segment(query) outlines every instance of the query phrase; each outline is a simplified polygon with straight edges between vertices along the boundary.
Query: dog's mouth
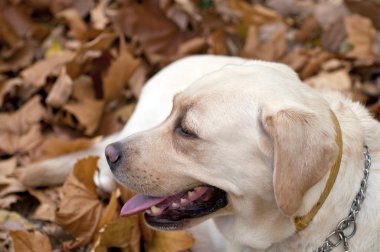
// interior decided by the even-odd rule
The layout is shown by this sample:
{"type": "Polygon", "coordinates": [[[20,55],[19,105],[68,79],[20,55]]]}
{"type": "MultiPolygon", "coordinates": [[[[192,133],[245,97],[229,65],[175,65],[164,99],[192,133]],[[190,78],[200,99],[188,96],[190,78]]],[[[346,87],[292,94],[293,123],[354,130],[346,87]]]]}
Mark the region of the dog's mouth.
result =
{"type": "Polygon", "coordinates": [[[138,194],[132,198],[122,207],[120,215],[124,217],[145,211],[145,221],[151,226],[160,229],[172,230],[181,229],[192,219],[202,217],[217,211],[227,205],[227,195],[225,191],[211,186],[199,186],[192,189],[167,197],[153,197],[142,194],[138,194]]]}

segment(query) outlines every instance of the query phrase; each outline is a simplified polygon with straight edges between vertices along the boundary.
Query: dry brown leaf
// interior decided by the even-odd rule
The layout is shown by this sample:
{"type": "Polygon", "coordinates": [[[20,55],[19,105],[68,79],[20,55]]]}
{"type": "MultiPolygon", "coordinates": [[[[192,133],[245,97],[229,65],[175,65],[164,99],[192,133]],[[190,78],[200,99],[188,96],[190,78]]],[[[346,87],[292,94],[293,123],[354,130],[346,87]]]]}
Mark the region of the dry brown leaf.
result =
{"type": "Polygon", "coordinates": [[[18,213],[0,209],[0,229],[4,229],[9,231],[24,230],[29,230],[35,228],[35,226],[26,219],[19,214],[18,213]]]}
{"type": "Polygon", "coordinates": [[[172,21],[168,19],[162,9],[159,8],[158,1],[148,0],[141,3],[142,4],[134,3],[118,11],[116,16],[113,17],[112,22],[115,26],[115,30],[123,32],[141,45],[142,50],[146,53],[149,59],[154,59],[159,55],[169,57],[177,52],[178,45],[192,37],[192,33],[181,32],[180,28],[172,21]]]}
{"type": "Polygon", "coordinates": [[[95,99],[95,93],[93,85],[93,83],[90,77],[85,75],[83,75],[74,80],[73,85],[72,93],[72,97],[79,101],[81,101],[85,99],[95,99]]]}
{"type": "Polygon", "coordinates": [[[38,190],[29,188],[28,191],[31,195],[38,199],[39,200],[40,204],[33,214],[32,217],[34,219],[44,220],[54,222],[55,218],[55,212],[57,208],[59,202],[58,197],[58,193],[57,188],[51,188],[43,190],[38,190]]]}
{"type": "Polygon", "coordinates": [[[40,121],[45,116],[46,112],[40,102],[40,96],[35,96],[32,98],[17,111],[13,113],[0,113],[0,132],[5,131],[21,135],[29,131],[31,127],[40,121]]]}
{"type": "Polygon", "coordinates": [[[224,29],[220,29],[212,33],[208,38],[207,42],[209,46],[208,52],[209,54],[224,55],[228,54],[228,50],[226,44],[226,38],[224,29]]]}
{"type": "Polygon", "coordinates": [[[108,49],[113,42],[116,38],[116,36],[114,33],[108,32],[104,32],[102,33],[92,40],[83,45],[81,48],[82,51],[89,50],[104,50],[108,49]]]}
{"type": "Polygon", "coordinates": [[[19,38],[18,34],[16,32],[7,20],[5,16],[3,15],[3,11],[1,11],[0,14],[0,36],[5,43],[11,48],[19,48],[22,46],[22,42],[19,38]]]}
{"type": "Polygon", "coordinates": [[[31,44],[33,43],[27,42],[26,44],[16,50],[15,51],[11,56],[3,59],[0,59],[0,72],[13,71],[17,71],[22,68],[27,66],[30,65],[35,55],[35,46],[31,44]]]}
{"type": "Polygon", "coordinates": [[[84,99],[76,103],[69,103],[63,106],[64,109],[74,115],[79,122],[85,129],[85,135],[91,135],[97,130],[101,117],[103,113],[104,101],[100,100],[84,99]]]}
{"type": "Polygon", "coordinates": [[[353,46],[353,49],[347,53],[348,56],[356,58],[368,58],[374,55],[372,49],[373,43],[375,36],[375,30],[372,23],[371,23],[370,19],[357,15],[353,15],[351,16],[345,17],[344,21],[348,37],[347,36],[346,42],[352,46],[353,46]]]}
{"type": "Polygon", "coordinates": [[[119,215],[120,208],[118,203],[118,199],[120,195],[120,191],[116,189],[112,194],[108,205],[104,212],[101,220],[99,224],[100,229],[95,240],[94,244],[94,251],[99,252],[106,252],[108,247],[115,247],[120,248],[125,250],[139,252],[140,250],[140,241],[141,235],[139,225],[139,220],[138,216],[133,216],[126,218],[120,218],[119,215]]]}
{"type": "Polygon", "coordinates": [[[9,175],[13,173],[16,167],[17,162],[15,157],[5,160],[1,160],[0,163],[0,177],[9,175]]]}
{"type": "Polygon", "coordinates": [[[331,54],[321,50],[320,48],[315,48],[310,50],[298,48],[294,50],[290,53],[286,55],[286,57],[281,61],[286,64],[287,64],[291,67],[298,72],[301,79],[305,79],[310,77],[316,74],[320,69],[323,64],[330,59],[331,59],[332,55],[331,54]]]}
{"type": "Polygon", "coordinates": [[[203,37],[196,37],[194,38],[189,40],[181,44],[178,49],[176,57],[179,58],[194,54],[199,54],[206,51],[207,47],[208,47],[206,39],[203,37]]]}
{"type": "Polygon", "coordinates": [[[131,93],[132,93],[134,97],[139,98],[144,84],[145,84],[147,80],[148,70],[146,65],[140,64],[139,66],[134,72],[130,78],[128,82],[128,86],[130,87],[131,93]]]}
{"type": "Polygon", "coordinates": [[[100,139],[98,138],[91,138],[93,139],[85,138],[78,138],[74,139],[64,138],[50,137],[45,140],[43,144],[41,145],[40,150],[42,157],[42,159],[47,159],[55,157],[73,152],[87,149],[89,148],[100,139]]]}
{"type": "Polygon", "coordinates": [[[258,4],[254,4],[254,5],[248,3],[244,1],[236,0],[229,0],[228,2],[231,9],[232,9],[236,11],[241,14],[243,20],[248,24],[261,25],[265,24],[278,22],[282,19],[280,15],[274,11],[263,6],[258,4]]]}
{"type": "Polygon", "coordinates": [[[153,239],[150,243],[146,245],[147,252],[175,252],[184,251],[189,249],[193,246],[194,240],[190,235],[185,232],[169,232],[155,231],[153,238],[153,239]]]}
{"type": "Polygon", "coordinates": [[[33,85],[37,87],[42,87],[45,83],[46,77],[48,76],[55,70],[59,67],[67,63],[73,59],[75,55],[75,53],[66,50],[49,57],[45,59],[39,61],[27,68],[22,71],[21,74],[27,85],[33,85]]]}
{"type": "Polygon", "coordinates": [[[42,142],[43,138],[41,133],[40,124],[35,124],[30,127],[29,131],[21,135],[9,132],[0,132],[0,152],[4,152],[8,154],[13,154],[17,152],[21,153],[30,151],[42,142]]]}
{"type": "Polygon", "coordinates": [[[106,8],[108,4],[109,0],[100,0],[97,6],[91,10],[91,21],[94,28],[99,29],[104,29],[109,22],[109,20],[107,16],[106,15],[106,8]]]}
{"type": "Polygon", "coordinates": [[[281,28],[275,30],[269,37],[268,40],[261,45],[256,53],[257,57],[261,59],[272,61],[279,61],[285,54],[287,50],[286,33],[285,29],[281,28]]]}
{"type": "Polygon", "coordinates": [[[52,251],[52,249],[48,236],[38,231],[33,231],[31,232],[20,230],[16,231],[14,231],[10,232],[13,242],[15,251],[30,252],[42,252],[40,251],[47,252],[52,251]]]}
{"type": "Polygon", "coordinates": [[[323,72],[311,78],[305,80],[305,82],[311,86],[312,87],[318,90],[330,89],[345,92],[349,91],[351,88],[351,80],[348,72],[346,69],[342,69],[332,72],[323,72]]]}
{"type": "Polygon", "coordinates": [[[4,97],[8,94],[13,92],[14,94],[16,90],[16,89],[23,84],[23,80],[20,78],[12,78],[0,83],[0,106],[2,106],[4,102],[4,97]]]}
{"type": "MultiPolygon", "coordinates": [[[[4,209],[8,209],[10,208],[12,204],[16,203],[20,198],[19,196],[15,194],[11,194],[0,198],[0,208],[4,209]]],[[[1,248],[1,244],[0,246],[1,248]]]]}
{"type": "Polygon", "coordinates": [[[46,99],[46,103],[51,106],[56,108],[60,107],[66,103],[71,95],[73,82],[70,77],[70,76],[67,75],[65,67],[63,67],[60,74],[58,78],[54,84],[52,89],[46,99]]]}
{"type": "Polygon", "coordinates": [[[89,36],[88,32],[88,28],[86,24],[82,19],[79,13],[76,9],[72,8],[68,9],[66,9],[61,12],[57,13],[58,17],[64,17],[67,22],[70,28],[73,37],[78,40],[85,41],[87,40],[89,36]]]}
{"type": "Polygon", "coordinates": [[[368,0],[363,0],[359,1],[355,0],[344,0],[345,6],[347,6],[352,13],[357,13],[361,15],[369,18],[374,24],[377,29],[380,29],[380,18],[379,20],[380,14],[380,5],[378,1],[368,0]]]}
{"type": "MultiPolygon", "coordinates": [[[[81,17],[85,17],[94,6],[94,1],[92,0],[83,0],[79,1],[75,0],[51,0],[49,1],[45,4],[50,6],[50,10],[55,14],[63,10],[71,8],[75,9],[80,15],[81,17]]],[[[32,0],[35,1],[37,0],[32,0]]]]}
{"type": "Polygon", "coordinates": [[[246,39],[244,48],[242,52],[242,56],[252,58],[274,61],[278,61],[283,58],[287,51],[286,33],[285,29],[280,25],[273,28],[275,28],[264,42],[260,42],[259,31],[255,25],[251,25],[248,30],[247,38],[246,39]]]}
{"type": "Polygon", "coordinates": [[[93,176],[96,169],[97,157],[89,157],[78,161],[75,165],[72,173],[66,181],[62,189],[62,199],[58,209],[56,212],[56,223],[61,226],[75,238],[75,240],[66,242],[64,244],[64,249],[73,249],[79,246],[87,244],[93,239],[93,237],[97,230],[104,208],[97,196],[93,180],[93,176]]]}
{"type": "Polygon", "coordinates": [[[104,97],[107,102],[119,96],[121,91],[123,87],[127,82],[140,64],[140,60],[134,58],[129,51],[124,41],[124,39],[120,39],[120,45],[119,54],[117,58],[112,62],[108,70],[103,78],[103,83],[104,97]]]}
{"type": "Polygon", "coordinates": [[[118,248],[129,251],[136,252],[140,252],[140,243],[141,235],[138,220],[138,216],[133,216],[126,218],[120,218],[113,221],[109,224],[100,230],[98,240],[94,249],[95,252],[107,252],[109,247],[118,248]]]}
{"type": "Polygon", "coordinates": [[[26,191],[26,188],[18,179],[10,177],[0,177],[0,198],[13,193],[17,193],[26,191]]]}

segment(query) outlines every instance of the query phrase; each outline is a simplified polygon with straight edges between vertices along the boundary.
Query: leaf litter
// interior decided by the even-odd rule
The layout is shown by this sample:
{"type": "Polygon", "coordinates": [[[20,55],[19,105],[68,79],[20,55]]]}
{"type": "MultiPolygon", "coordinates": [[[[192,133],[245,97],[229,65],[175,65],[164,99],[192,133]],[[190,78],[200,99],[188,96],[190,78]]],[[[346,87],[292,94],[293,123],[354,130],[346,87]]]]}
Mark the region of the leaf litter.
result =
{"type": "Polygon", "coordinates": [[[118,213],[122,204],[134,193],[120,186],[110,195],[100,194],[92,180],[98,157],[90,157],[77,161],[64,185],[56,187],[26,188],[19,180],[17,174],[34,162],[47,159],[89,147],[101,138],[121,130],[133,111],[145,81],[166,65],[187,55],[200,54],[217,54],[283,62],[292,67],[307,84],[317,89],[335,89],[367,106],[376,118],[380,120],[380,25],[379,21],[380,7],[379,1],[327,0],[313,1],[291,0],[261,0],[255,1],[233,0],[220,1],[214,0],[96,0],[74,1],[47,0],[19,1],[0,1],[0,209],[0,242],[0,251],[58,251],[81,250],[103,252],[115,247],[123,251],[185,251],[191,249],[194,240],[185,232],[160,232],[149,229],[144,223],[141,215],[120,219],[118,213]]]}

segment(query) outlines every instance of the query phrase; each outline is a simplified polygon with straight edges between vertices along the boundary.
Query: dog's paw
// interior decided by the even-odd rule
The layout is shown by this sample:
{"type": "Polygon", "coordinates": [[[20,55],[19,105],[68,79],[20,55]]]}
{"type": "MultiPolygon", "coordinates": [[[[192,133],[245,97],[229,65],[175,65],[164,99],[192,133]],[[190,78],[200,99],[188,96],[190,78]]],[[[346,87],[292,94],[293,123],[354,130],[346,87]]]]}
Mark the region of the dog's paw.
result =
{"type": "Polygon", "coordinates": [[[94,175],[94,181],[97,187],[98,188],[103,191],[107,193],[111,193],[116,187],[116,183],[110,170],[107,162],[105,157],[103,155],[98,161],[98,168],[94,175]]]}
{"type": "Polygon", "coordinates": [[[35,163],[22,167],[17,170],[15,174],[19,179],[22,184],[27,187],[53,186],[63,184],[71,170],[72,166],[71,165],[60,160],[54,159],[35,163]]]}

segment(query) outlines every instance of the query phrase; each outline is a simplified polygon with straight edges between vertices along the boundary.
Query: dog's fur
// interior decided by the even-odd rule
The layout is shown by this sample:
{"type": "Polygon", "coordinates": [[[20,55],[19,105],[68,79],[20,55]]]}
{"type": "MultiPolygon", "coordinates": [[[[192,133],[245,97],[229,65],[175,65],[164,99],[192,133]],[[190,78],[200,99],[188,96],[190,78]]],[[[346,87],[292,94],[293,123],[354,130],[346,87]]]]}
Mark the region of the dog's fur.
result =
{"type": "MultiPolygon", "coordinates": [[[[380,130],[379,123],[370,116],[364,107],[334,92],[317,92],[301,82],[293,71],[285,65],[258,61],[249,61],[239,58],[211,56],[194,56],[176,62],[161,71],[146,84],[135,112],[121,133],[106,139],[88,151],[67,155],[58,159],[32,165],[20,176],[26,185],[50,185],[58,167],[65,164],[65,170],[53,183],[62,182],[70,167],[76,158],[90,154],[98,154],[102,156],[99,164],[100,172],[95,178],[96,184],[109,192],[114,186],[102,153],[106,144],[130,136],[122,141],[123,153],[123,165],[114,171],[116,177],[121,183],[139,191],[158,196],[169,195],[205,183],[215,186],[227,192],[229,206],[211,215],[218,229],[231,243],[230,251],[313,251],[318,247],[341,219],[347,215],[352,201],[359,188],[364,166],[362,145],[367,144],[373,159],[366,198],[357,220],[357,233],[350,241],[351,251],[380,251],[378,236],[380,228],[380,198],[378,191],[379,172],[380,130]],[[343,158],[336,182],[326,201],[309,226],[301,232],[296,232],[292,217],[306,214],[318,200],[338,151],[335,139],[336,134],[331,117],[330,109],[337,115],[343,134],[343,158]],[[195,139],[186,139],[177,134],[175,130],[179,122],[200,137],[195,139]],[[42,174],[49,174],[47,181],[42,174]],[[174,96],[174,105],[172,110],[172,101],[174,96]]],[[[214,246],[216,252],[226,248],[212,222],[208,221],[192,229],[196,239],[201,239],[210,245],[203,247],[200,241],[194,250],[211,251],[209,246],[214,246]]],[[[203,220],[190,222],[189,227],[203,220]]],[[[341,246],[335,251],[344,251],[341,246]]]]}

